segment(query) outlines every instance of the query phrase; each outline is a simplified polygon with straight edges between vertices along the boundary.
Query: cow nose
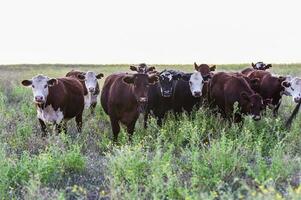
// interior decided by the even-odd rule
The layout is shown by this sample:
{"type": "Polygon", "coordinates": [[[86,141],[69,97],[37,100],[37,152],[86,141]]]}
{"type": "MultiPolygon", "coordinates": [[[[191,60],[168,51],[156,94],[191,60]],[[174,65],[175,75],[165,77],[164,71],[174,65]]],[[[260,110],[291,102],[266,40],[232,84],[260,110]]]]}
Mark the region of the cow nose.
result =
{"type": "Polygon", "coordinates": [[[94,92],[94,88],[90,87],[89,90],[89,92],[94,92]]]}
{"type": "Polygon", "coordinates": [[[143,103],[147,102],[147,98],[145,97],[140,97],[139,100],[140,103],[143,103]]]}
{"type": "Polygon", "coordinates": [[[38,102],[42,102],[44,98],[42,97],[44,96],[35,96],[35,101],[38,102]]]}
{"type": "Polygon", "coordinates": [[[254,115],[253,118],[253,120],[257,121],[261,119],[261,116],[259,115],[254,115]]]}
{"type": "Polygon", "coordinates": [[[194,96],[199,97],[201,96],[201,92],[199,91],[195,91],[194,94],[194,96]]]}

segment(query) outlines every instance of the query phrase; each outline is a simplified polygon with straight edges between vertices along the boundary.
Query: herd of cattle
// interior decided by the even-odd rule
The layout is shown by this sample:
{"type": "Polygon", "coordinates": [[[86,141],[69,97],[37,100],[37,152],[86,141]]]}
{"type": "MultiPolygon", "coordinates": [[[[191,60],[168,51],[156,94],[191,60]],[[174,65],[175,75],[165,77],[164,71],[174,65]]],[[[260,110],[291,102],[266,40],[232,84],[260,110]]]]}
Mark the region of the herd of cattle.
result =
{"type": "Polygon", "coordinates": [[[100,91],[98,80],[105,75],[92,72],[71,71],[61,78],[49,78],[43,75],[38,75],[29,80],[23,80],[22,85],[32,87],[34,99],[37,109],[37,115],[44,137],[47,132],[46,122],[54,124],[58,132],[62,130],[67,131],[66,123],[70,118],[75,118],[78,131],[81,132],[82,126],[82,115],[85,107],[90,109],[93,114],[97,102],[97,98],[100,93],[100,101],[105,113],[109,116],[113,134],[113,140],[117,141],[120,130],[120,123],[125,125],[130,139],[134,131],[135,124],[140,113],[144,113],[144,127],[147,127],[148,116],[152,114],[157,120],[157,124],[161,126],[165,116],[170,111],[177,115],[183,112],[190,114],[194,108],[198,109],[202,106],[207,106],[214,113],[220,113],[222,117],[235,122],[242,122],[242,115],[251,115],[254,120],[260,120],[263,112],[267,107],[273,109],[273,115],[277,115],[281,102],[282,95],[292,96],[297,105],[287,123],[288,127],[299,110],[301,99],[301,78],[286,76],[276,76],[267,71],[272,65],[259,62],[239,72],[214,72],[217,66],[204,64],[198,65],[194,63],[194,73],[186,73],[175,70],[164,70],[158,73],[154,67],[143,64],[129,67],[135,73],[115,73],[106,77],[102,90],[100,91]],[[238,111],[234,110],[234,102],[238,102],[238,111]]]}

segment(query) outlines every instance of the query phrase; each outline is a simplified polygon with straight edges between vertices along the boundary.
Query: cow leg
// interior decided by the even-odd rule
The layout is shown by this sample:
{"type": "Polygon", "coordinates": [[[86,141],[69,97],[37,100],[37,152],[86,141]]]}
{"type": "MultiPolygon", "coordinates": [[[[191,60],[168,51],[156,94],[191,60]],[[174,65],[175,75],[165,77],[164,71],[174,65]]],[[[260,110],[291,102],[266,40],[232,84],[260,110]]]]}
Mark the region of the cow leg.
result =
{"type": "Polygon", "coordinates": [[[82,113],[78,114],[80,115],[77,115],[75,119],[78,132],[81,133],[82,131],[82,113]]]}
{"type": "Polygon", "coordinates": [[[97,103],[98,102],[93,102],[95,103],[91,103],[90,108],[91,114],[94,115],[95,114],[95,110],[97,103]]]}
{"type": "Polygon", "coordinates": [[[147,129],[147,124],[149,112],[148,114],[147,110],[144,114],[144,129],[147,129]]]}
{"type": "Polygon", "coordinates": [[[47,133],[47,129],[46,125],[43,120],[39,119],[38,118],[39,121],[42,133],[42,137],[46,137],[47,133]]]}
{"type": "Polygon", "coordinates": [[[110,117],[111,124],[113,135],[113,140],[116,144],[117,143],[118,137],[118,135],[120,131],[120,126],[118,120],[113,117],[110,117]]]}
{"type": "Polygon", "coordinates": [[[281,101],[279,101],[273,110],[273,116],[276,117],[277,117],[279,108],[281,103],[281,101]]]}
{"type": "Polygon", "coordinates": [[[129,135],[129,141],[132,142],[132,136],[134,131],[135,125],[135,123],[136,121],[132,122],[131,123],[127,125],[127,131],[129,135]]]}
{"type": "Polygon", "coordinates": [[[55,123],[54,126],[55,124],[55,128],[57,132],[57,133],[61,133],[62,129],[62,125],[60,122],[59,124],[55,123]]]}

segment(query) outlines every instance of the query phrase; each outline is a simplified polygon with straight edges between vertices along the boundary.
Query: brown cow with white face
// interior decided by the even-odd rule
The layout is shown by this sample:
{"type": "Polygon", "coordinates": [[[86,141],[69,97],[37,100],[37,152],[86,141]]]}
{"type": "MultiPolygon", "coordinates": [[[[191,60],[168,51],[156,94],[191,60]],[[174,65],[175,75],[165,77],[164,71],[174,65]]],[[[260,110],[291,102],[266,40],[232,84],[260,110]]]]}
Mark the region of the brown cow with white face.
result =
{"type": "Polygon", "coordinates": [[[74,70],[72,70],[66,74],[66,77],[72,77],[78,79],[82,84],[84,88],[85,107],[91,109],[91,113],[94,114],[95,108],[97,104],[97,98],[100,93],[99,85],[98,83],[98,79],[100,79],[104,76],[102,73],[96,74],[97,73],[91,71],[85,72],[78,71],[74,70]]]}
{"type": "Polygon", "coordinates": [[[76,122],[78,131],[81,132],[82,126],[82,114],[84,107],[84,95],[83,88],[80,82],[76,79],[67,77],[63,78],[51,79],[46,76],[42,75],[37,75],[31,79],[22,81],[22,85],[27,86],[27,87],[31,86],[33,94],[33,100],[37,107],[37,116],[40,123],[43,134],[45,137],[47,130],[45,123],[50,123],[55,124],[58,132],[61,132],[62,128],[63,128],[65,132],[67,131],[66,122],[70,119],[75,117],[76,122]]]}
{"type": "Polygon", "coordinates": [[[135,74],[121,73],[113,74],[107,77],[104,84],[101,94],[101,104],[105,112],[109,115],[111,123],[113,134],[113,140],[117,142],[119,132],[120,132],[120,123],[124,124],[127,128],[128,136],[131,141],[131,137],[134,131],[135,124],[138,118],[140,113],[144,112],[148,101],[148,89],[150,84],[154,84],[158,81],[159,77],[155,74],[151,75],[140,73],[135,74]]]}

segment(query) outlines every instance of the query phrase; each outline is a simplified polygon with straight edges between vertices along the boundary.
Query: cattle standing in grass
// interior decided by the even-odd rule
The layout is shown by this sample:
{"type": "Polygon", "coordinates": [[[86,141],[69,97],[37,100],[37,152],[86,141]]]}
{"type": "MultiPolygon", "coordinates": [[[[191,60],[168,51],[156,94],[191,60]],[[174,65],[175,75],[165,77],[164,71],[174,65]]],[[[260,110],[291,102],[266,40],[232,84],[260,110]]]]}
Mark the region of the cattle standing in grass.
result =
{"type": "Polygon", "coordinates": [[[262,62],[258,62],[255,64],[253,63],[251,64],[252,68],[247,68],[241,71],[243,72],[240,72],[244,74],[247,75],[253,71],[256,70],[262,70],[264,71],[272,67],[272,64],[266,64],[262,62]]]}
{"type": "Polygon", "coordinates": [[[281,98],[284,91],[284,87],[282,86],[282,82],[286,80],[286,78],[281,76],[279,77],[274,76],[269,72],[260,70],[256,70],[248,74],[248,76],[251,79],[258,78],[260,82],[259,86],[259,90],[257,91],[265,101],[266,102],[271,102],[270,106],[274,107],[273,110],[273,115],[276,116],[281,103],[281,98]]]}
{"type": "Polygon", "coordinates": [[[91,113],[94,114],[95,108],[97,104],[97,98],[100,93],[99,85],[98,83],[98,79],[100,79],[104,76],[102,73],[96,74],[97,73],[90,71],[86,72],[82,72],[73,70],[66,74],[66,77],[72,77],[78,79],[82,84],[84,88],[84,92],[85,106],[86,108],[90,108],[91,109],[91,113]]]}
{"type": "Polygon", "coordinates": [[[209,84],[209,101],[212,108],[216,106],[218,107],[218,111],[222,114],[223,117],[230,119],[232,119],[232,115],[234,111],[234,103],[238,101],[239,113],[235,113],[234,122],[240,122],[242,119],[241,114],[251,114],[254,120],[260,120],[261,118],[260,113],[264,106],[263,101],[260,95],[256,94],[251,88],[247,82],[243,77],[234,76],[230,74],[223,72],[219,72],[214,75],[211,80],[209,84]]]}
{"type": "Polygon", "coordinates": [[[149,113],[152,111],[154,115],[157,119],[157,123],[160,127],[162,124],[162,120],[168,111],[172,109],[172,98],[176,81],[177,80],[182,76],[176,71],[172,70],[163,70],[159,75],[159,82],[153,85],[150,85],[148,93],[148,102],[144,117],[144,126],[146,129],[147,125],[147,121],[149,113]]]}
{"type": "Polygon", "coordinates": [[[136,66],[134,65],[129,66],[131,67],[129,68],[133,71],[137,71],[136,72],[144,74],[153,73],[155,72],[155,67],[146,65],[145,63],[142,63],[136,66]]]}
{"type": "Polygon", "coordinates": [[[195,106],[197,109],[200,105],[202,100],[201,98],[203,93],[205,89],[204,87],[205,83],[204,79],[207,79],[208,74],[205,78],[202,75],[199,71],[195,71],[194,73],[181,73],[181,79],[176,82],[173,98],[173,111],[174,111],[176,115],[184,111],[188,112],[189,115],[195,106]]]}
{"type": "Polygon", "coordinates": [[[81,132],[82,126],[82,115],[84,107],[84,95],[83,88],[80,82],[74,78],[64,77],[66,78],[51,79],[46,76],[41,75],[37,75],[30,80],[23,80],[22,83],[25,86],[31,86],[33,92],[34,98],[33,100],[37,107],[37,116],[40,123],[43,134],[45,137],[47,130],[45,123],[51,123],[55,125],[58,132],[61,132],[62,128],[66,133],[67,129],[66,122],[70,119],[75,117],[76,122],[77,126],[78,132],[81,132]]]}
{"type": "Polygon", "coordinates": [[[119,131],[120,133],[120,122],[126,126],[130,141],[132,135],[134,131],[135,124],[138,118],[140,113],[144,112],[148,99],[148,91],[149,85],[154,84],[158,81],[158,75],[139,74],[141,73],[134,74],[122,73],[117,74],[113,74],[107,77],[104,84],[101,94],[101,104],[106,114],[108,114],[110,118],[112,128],[113,136],[114,141],[117,142],[119,131]]]}

